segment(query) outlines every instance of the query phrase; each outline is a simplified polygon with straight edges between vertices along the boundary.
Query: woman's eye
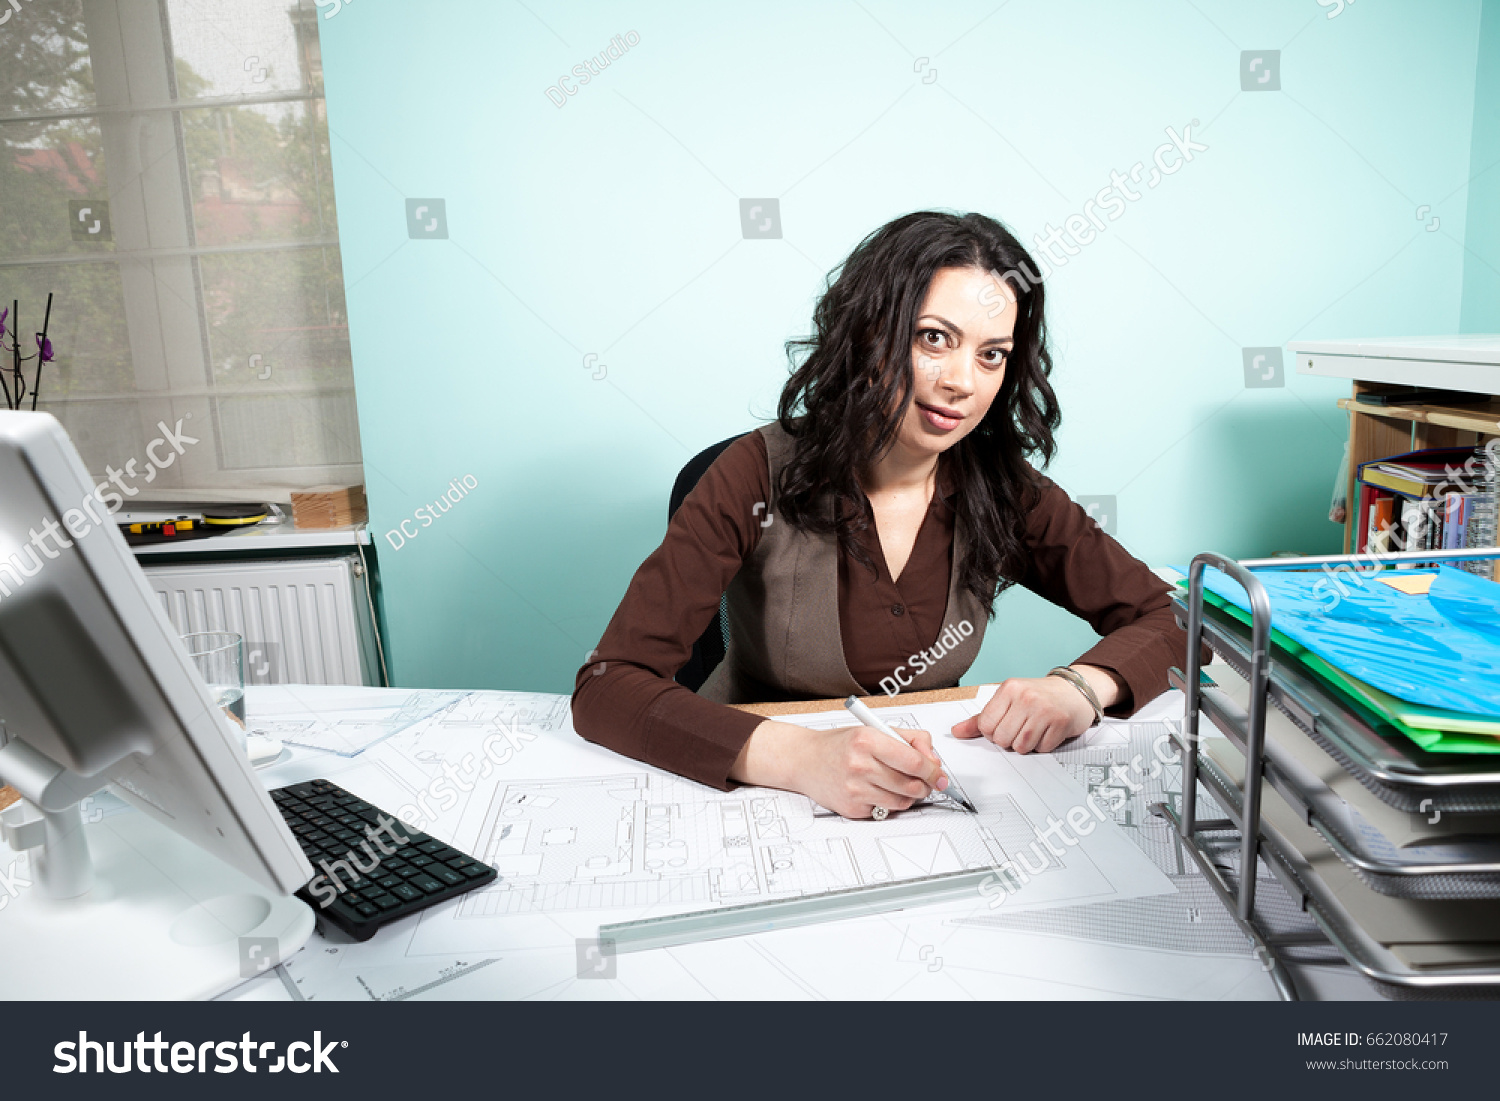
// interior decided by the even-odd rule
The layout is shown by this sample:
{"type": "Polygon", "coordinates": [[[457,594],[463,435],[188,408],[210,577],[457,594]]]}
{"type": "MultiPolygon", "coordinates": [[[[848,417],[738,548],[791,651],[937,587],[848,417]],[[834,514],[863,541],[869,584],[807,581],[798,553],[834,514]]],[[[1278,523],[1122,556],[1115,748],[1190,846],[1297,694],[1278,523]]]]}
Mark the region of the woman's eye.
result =
{"type": "Polygon", "coordinates": [[[921,341],[931,347],[940,347],[943,342],[943,334],[938,330],[931,329],[924,330],[919,334],[921,341]]]}

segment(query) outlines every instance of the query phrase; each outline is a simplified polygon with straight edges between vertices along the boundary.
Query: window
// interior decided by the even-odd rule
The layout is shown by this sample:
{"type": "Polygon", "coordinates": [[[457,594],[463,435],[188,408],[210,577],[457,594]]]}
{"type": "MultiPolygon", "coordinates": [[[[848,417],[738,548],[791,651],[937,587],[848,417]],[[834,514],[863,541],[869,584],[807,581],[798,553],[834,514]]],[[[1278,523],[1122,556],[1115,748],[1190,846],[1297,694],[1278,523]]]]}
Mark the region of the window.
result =
{"type": "Polygon", "coordinates": [[[26,0],[0,30],[0,304],[19,300],[22,347],[33,342],[49,290],[54,296],[49,331],[57,358],[42,371],[38,407],[59,417],[93,473],[144,455],[162,420],[199,440],[150,487],[153,499],[285,499],[294,487],[363,481],[317,30],[318,12],[311,0],[26,0]]]}

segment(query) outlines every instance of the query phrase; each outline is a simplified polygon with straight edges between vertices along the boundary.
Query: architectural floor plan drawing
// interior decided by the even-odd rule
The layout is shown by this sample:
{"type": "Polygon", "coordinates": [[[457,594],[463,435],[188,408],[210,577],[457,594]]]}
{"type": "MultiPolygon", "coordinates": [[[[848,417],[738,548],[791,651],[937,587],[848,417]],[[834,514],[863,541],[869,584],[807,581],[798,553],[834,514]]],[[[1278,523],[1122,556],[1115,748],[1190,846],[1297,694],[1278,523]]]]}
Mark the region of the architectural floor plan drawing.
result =
{"type": "MultiPolygon", "coordinates": [[[[1096,731],[1110,761],[1007,753],[984,741],[952,739],[949,728],[978,709],[972,701],[885,709],[897,727],[925,729],[980,811],[976,817],[944,804],[919,806],[880,822],[842,819],[800,795],[750,787],[720,792],[620,757],[575,735],[564,697],[474,691],[351,757],[297,746],[290,759],[263,772],[269,787],[323,775],[392,812],[421,805],[425,830],[497,866],[497,883],[392,925],[369,943],[340,943],[320,935],[278,969],[266,997],[372,999],[498,997],[885,997],[902,990],[927,996],[1001,996],[1033,989],[1026,968],[1073,969],[1085,984],[1101,946],[1129,953],[1127,927],[1146,937],[1152,920],[1166,920],[1185,904],[1214,919],[1186,881],[1179,888],[1169,831],[1155,842],[1141,793],[1113,794],[1123,777],[1088,767],[1128,760],[1129,732],[1096,731]],[[1012,893],[622,957],[616,982],[584,982],[574,953],[604,924],[992,866],[1020,855],[1036,874],[1012,893]],[[1048,850],[1037,835],[1092,796],[1109,810],[1095,830],[1048,850]],[[852,970],[842,962],[852,953],[872,964],[852,970]]],[[[343,709],[340,689],[257,689],[247,697],[253,726],[269,719],[338,722],[368,716],[374,702],[397,714],[413,693],[361,688],[343,709]]],[[[1115,984],[1124,990],[1177,990],[1197,976],[1184,965],[1164,980],[1160,959],[1115,984]]],[[[818,727],[850,725],[840,710],[785,718],[818,727]]],[[[1205,950],[1223,952],[1228,943],[1216,934],[1205,950]]]]}
{"type": "Polygon", "coordinates": [[[436,716],[434,725],[454,731],[479,730],[488,731],[514,725],[534,730],[558,731],[569,721],[569,697],[561,695],[491,690],[475,690],[464,694],[463,698],[436,716]]]}
{"type": "MultiPolygon", "coordinates": [[[[956,924],[1040,933],[1156,949],[1245,957],[1249,950],[1248,942],[1181,845],[1171,821],[1153,814],[1150,806],[1162,802],[1180,811],[1183,778],[1170,723],[1145,721],[1105,723],[1052,755],[1109,812],[1116,823],[1170,880],[1176,890],[1170,895],[1103,901],[1089,905],[1048,910],[1045,915],[1008,912],[955,918],[956,924]]],[[[1257,908],[1276,934],[1314,933],[1317,927],[1262,864],[1257,885],[1257,908]]],[[[1200,787],[1197,812],[1201,818],[1224,817],[1213,798],[1200,787]]],[[[1225,850],[1215,858],[1238,873],[1238,847],[1226,838],[1225,850]]]]}
{"type": "MultiPolygon", "coordinates": [[[[1041,831],[1080,802],[1078,790],[1055,761],[1040,757],[1022,760],[983,742],[959,742],[946,733],[972,710],[965,704],[928,704],[891,715],[900,726],[936,731],[951,769],[958,770],[980,813],[968,814],[950,804],[923,804],[879,822],[834,816],[800,794],[744,787],[724,793],[653,769],[620,769],[621,759],[578,741],[538,740],[449,817],[454,843],[497,867],[500,880],[423,919],[411,937],[408,953],[448,956],[490,950],[549,950],[559,946],[559,935],[591,936],[601,924],[794,897],[1002,865],[1019,857],[1034,874],[1005,904],[1019,909],[1169,892],[1172,886],[1112,823],[1053,851],[1036,840],[1041,831]],[[556,755],[561,746],[615,768],[591,773],[563,767],[556,755]]],[[[849,726],[842,712],[784,717],[787,722],[849,726]]]]}
{"type": "Polygon", "coordinates": [[[1004,796],[990,802],[979,817],[940,805],[914,808],[882,824],[853,822],[823,812],[805,796],[759,788],[721,794],[684,780],[658,774],[628,773],[609,777],[504,784],[496,789],[482,824],[477,855],[501,872],[496,887],[464,897],[459,918],[525,913],[645,908],[658,913],[667,905],[699,908],[783,898],[1001,865],[1013,849],[1030,841],[1036,829],[1014,799],[1004,796]]]}
{"type": "Polygon", "coordinates": [[[347,946],[330,946],[318,937],[310,951],[299,955],[276,969],[282,985],[292,1001],[324,1000],[330,997],[377,1001],[402,1001],[428,994],[500,962],[497,957],[448,961],[439,966],[371,967],[342,969],[339,965],[347,946]]]}

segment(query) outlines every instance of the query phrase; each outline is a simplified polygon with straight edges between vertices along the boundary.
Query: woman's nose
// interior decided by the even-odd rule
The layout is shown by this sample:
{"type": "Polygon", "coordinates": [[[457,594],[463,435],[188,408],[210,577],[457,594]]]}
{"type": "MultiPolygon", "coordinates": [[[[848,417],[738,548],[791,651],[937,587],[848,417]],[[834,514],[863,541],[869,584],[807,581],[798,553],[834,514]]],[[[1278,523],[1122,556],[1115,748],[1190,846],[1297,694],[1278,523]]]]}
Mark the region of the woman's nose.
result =
{"type": "Polygon", "coordinates": [[[936,380],[937,384],[946,390],[965,396],[972,390],[974,368],[966,356],[951,356],[941,366],[941,371],[936,380]]]}

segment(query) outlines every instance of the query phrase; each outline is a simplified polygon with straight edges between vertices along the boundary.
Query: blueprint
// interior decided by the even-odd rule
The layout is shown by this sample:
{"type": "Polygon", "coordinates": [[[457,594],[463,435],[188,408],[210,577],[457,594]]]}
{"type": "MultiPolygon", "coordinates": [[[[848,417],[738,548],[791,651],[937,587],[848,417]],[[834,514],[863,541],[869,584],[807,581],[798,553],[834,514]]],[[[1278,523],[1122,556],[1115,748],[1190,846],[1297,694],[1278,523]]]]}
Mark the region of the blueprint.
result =
{"type": "MultiPolygon", "coordinates": [[[[758,788],[718,794],[674,777],[629,772],[612,777],[505,784],[493,796],[474,851],[502,873],[497,887],[467,896],[458,908],[458,919],[512,914],[628,910],[656,916],[676,908],[701,909],[820,894],[827,891],[1000,866],[1014,849],[1031,841],[1037,830],[1017,800],[1008,795],[995,796],[977,816],[944,806],[919,806],[884,823],[848,821],[821,809],[803,796],[758,788]]],[[[1073,888],[1085,892],[1109,890],[1107,881],[1093,865],[1081,863],[1073,878],[1073,888]]],[[[1048,871],[1061,871],[1061,860],[1049,853],[1040,858],[1048,871]]]]}
{"type": "Polygon", "coordinates": [[[537,693],[486,690],[461,693],[462,697],[436,715],[435,727],[456,732],[471,731],[490,733],[516,725],[532,730],[558,731],[570,722],[570,702],[567,696],[537,693]]]}
{"type": "MultiPolygon", "coordinates": [[[[474,691],[411,720],[410,693],[358,699],[364,710],[329,708],[303,687],[301,702],[259,688],[248,696],[251,726],[298,720],[294,706],[318,703],[320,723],[333,728],[382,704],[405,723],[356,756],[302,748],[266,778],[274,786],[322,775],[492,864],[501,872],[496,883],[391,926],[365,945],[314,938],[258,996],[317,998],[704,996],[817,996],[805,975],[823,973],[864,936],[880,941],[875,951],[895,965],[905,957],[930,967],[939,937],[985,940],[989,934],[956,927],[958,919],[1112,903],[1174,894],[1170,876],[1135,844],[1124,816],[1091,813],[1088,835],[1054,834],[1053,846],[1037,841],[1047,825],[1086,805],[1087,790],[1056,757],[1006,754],[986,742],[953,740],[948,729],[977,709],[973,701],[884,709],[885,718],[898,727],[926,729],[980,810],[974,816],[943,803],[920,805],[881,822],[844,820],[796,793],[742,787],[723,793],[626,759],[580,739],[572,730],[565,696],[474,691]],[[601,924],[1003,865],[1030,873],[998,872],[990,895],[912,913],[940,930],[915,945],[905,913],[821,927],[632,955],[619,963],[630,985],[581,983],[575,954],[601,924]],[[781,958],[801,946],[819,946],[796,964],[781,958]]],[[[841,711],[786,718],[821,728],[851,723],[841,711]]]]}
{"type": "MultiPolygon", "coordinates": [[[[1181,811],[1182,774],[1173,736],[1181,721],[1174,717],[1164,721],[1105,722],[1052,755],[1099,805],[1107,806],[1116,823],[1173,884],[1172,893],[1143,898],[1119,899],[1049,910],[1045,915],[1009,911],[954,917],[954,925],[978,929],[1022,931],[1048,936],[1242,960],[1250,950],[1246,938],[1194,864],[1169,821],[1153,813],[1151,807],[1159,802],[1181,811]]],[[[1275,935],[1313,934],[1318,928],[1285,891],[1263,863],[1258,865],[1257,913],[1275,935]]],[[[1222,846],[1214,848],[1214,860],[1239,877],[1238,835],[1225,834],[1222,846]]],[[[1222,818],[1225,814],[1201,786],[1198,795],[1198,814],[1201,819],[1222,818]]],[[[1293,950],[1307,958],[1338,959],[1324,949],[1293,950]]]]}

